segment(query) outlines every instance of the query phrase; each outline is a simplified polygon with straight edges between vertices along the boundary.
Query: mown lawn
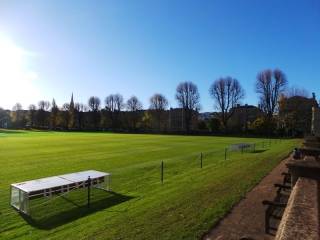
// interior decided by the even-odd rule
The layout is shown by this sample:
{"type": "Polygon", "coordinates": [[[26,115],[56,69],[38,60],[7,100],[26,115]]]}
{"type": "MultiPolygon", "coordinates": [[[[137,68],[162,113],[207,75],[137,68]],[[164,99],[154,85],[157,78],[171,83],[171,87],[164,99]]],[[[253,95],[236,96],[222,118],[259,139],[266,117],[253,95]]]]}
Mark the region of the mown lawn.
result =
{"type": "Polygon", "coordinates": [[[119,134],[101,133],[68,133],[46,132],[2,132],[0,134],[0,239],[172,239],[197,239],[231,208],[250,189],[300,142],[297,140],[273,140],[247,138],[180,136],[119,134]],[[42,200],[35,201],[32,208],[33,216],[32,220],[23,216],[9,206],[9,187],[11,183],[85,170],[93,169],[112,173],[112,194],[93,189],[92,206],[88,210],[86,206],[86,192],[82,190],[72,193],[65,198],[58,198],[47,203],[42,200]],[[242,142],[257,143],[255,153],[228,153],[228,159],[224,160],[224,150],[228,145],[242,142]],[[160,161],[164,161],[165,170],[163,186],[160,181],[160,161]],[[203,169],[200,168],[199,152],[203,152],[203,169]]]}

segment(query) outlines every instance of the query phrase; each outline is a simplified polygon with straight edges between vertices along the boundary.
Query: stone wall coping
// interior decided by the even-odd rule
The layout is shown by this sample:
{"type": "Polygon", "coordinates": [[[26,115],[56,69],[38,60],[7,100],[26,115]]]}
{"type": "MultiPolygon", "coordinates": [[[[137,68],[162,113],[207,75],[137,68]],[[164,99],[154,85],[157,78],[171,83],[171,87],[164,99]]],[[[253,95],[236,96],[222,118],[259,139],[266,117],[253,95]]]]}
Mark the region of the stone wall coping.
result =
{"type": "Polygon", "coordinates": [[[292,167],[296,167],[313,168],[320,168],[320,161],[315,158],[316,157],[311,156],[307,156],[303,159],[290,159],[286,165],[290,168],[292,167]]]}
{"type": "Polygon", "coordinates": [[[281,221],[276,235],[275,240],[318,240],[320,235],[319,234],[319,211],[318,207],[319,203],[318,194],[318,186],[319,182],[315,180],[301,177],[296,183],[290,195],[289,200],[281,221]]]}

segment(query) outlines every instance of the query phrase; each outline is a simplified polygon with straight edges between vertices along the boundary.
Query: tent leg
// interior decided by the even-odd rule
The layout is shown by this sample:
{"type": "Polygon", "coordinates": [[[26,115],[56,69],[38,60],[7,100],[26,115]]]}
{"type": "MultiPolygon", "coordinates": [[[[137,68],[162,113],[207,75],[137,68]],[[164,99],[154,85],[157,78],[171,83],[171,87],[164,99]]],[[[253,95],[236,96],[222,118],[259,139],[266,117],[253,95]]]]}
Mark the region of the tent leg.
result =
{"type": "Polygon", "coordinates": [[[87,203],[88,209],[90,206],[90,197],[91,183],[91,179],[89,175],[88,179],[87,194],[87,203]]]}

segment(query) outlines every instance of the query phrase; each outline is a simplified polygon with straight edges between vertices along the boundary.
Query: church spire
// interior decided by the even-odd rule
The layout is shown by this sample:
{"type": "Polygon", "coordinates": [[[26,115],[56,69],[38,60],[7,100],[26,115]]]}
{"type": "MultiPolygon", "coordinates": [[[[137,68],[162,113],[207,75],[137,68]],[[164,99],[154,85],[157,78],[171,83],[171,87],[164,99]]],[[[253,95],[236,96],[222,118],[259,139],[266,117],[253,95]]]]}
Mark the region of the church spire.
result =
{"type": "Polygon", "coordinates": [[[74,109],[74,105],[73,92],[72,94],[70,104],[70,109],[74,110],[72,109],[74,109]]]}

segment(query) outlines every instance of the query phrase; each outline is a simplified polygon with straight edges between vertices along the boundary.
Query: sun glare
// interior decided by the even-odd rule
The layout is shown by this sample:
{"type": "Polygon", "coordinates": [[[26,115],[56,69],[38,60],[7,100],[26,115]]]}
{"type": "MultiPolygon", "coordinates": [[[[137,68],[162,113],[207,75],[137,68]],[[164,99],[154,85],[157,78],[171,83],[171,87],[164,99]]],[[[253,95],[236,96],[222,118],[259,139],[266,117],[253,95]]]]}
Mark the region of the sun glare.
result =
{"type": "Polygon", "coordinates": [[[34,85],[34,81],[37,77],[36,73],[30,69],[28,65],[31,54],[22,48],[18,47],[10,39],[0,35],[0,99],[2,104],[4,104],[4,107],[9,107],[15,102],[20,102],[23,104],[28,104],[32,102],[28,102],[33,98],[36,93],[36,89],[34,85]]]}

